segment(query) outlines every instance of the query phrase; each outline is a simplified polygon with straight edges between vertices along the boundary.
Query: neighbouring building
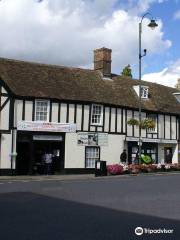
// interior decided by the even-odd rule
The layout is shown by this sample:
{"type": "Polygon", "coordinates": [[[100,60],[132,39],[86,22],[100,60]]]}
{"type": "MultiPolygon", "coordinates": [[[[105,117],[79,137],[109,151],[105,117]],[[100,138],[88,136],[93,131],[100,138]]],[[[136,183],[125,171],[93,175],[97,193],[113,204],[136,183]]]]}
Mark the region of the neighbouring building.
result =
{"type": "MultiPolygon", "coordinates": [[[[108,164],[119,163],[121,154],[124,148],[128,150],[128,163],[134,162],[138,147],[138,137],[139,131],[137,126],[128,125],[127,121],[132,118],[138,118],[139,81],[126,77],[119,76],[111,73],[111,50],[106,48],[94,50],[94,70],[83,69],[42,64],[4,59],[0,59],[0,174],[10,174],[14,170],[18,174],[30,174],[40,170],[42,156],[44,152],[52,152],[56,159],[54,168],[55,172],[88,172],[93,171],[96,159],[105,160],[108,164]]],[[[142,81],[142,118],[153,118],[156,123],[155,129],[142,130],[142,151],[151,156],[155,163],[166,161],[166,153],[172,153],[172,163],[178,163],[178,152],[180,101],[180,90],[153,83],[142,81]]]]}

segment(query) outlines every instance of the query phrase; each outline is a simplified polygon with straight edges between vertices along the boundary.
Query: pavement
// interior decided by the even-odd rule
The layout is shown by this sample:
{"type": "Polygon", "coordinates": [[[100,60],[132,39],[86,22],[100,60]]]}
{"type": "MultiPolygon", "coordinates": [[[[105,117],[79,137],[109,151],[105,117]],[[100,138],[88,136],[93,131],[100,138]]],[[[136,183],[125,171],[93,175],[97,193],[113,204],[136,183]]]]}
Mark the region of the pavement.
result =
{"type": "Polygon", "coordinates": [[[22,175],[4,176],[0,176],[0,181],[6,180],[13,181],[36,181],[57,180],[61,181],[76,180],[90,180],[95,179],[93,180],[104,179],[110,179],[121,178],[125,178],[133,176],[152,176],[171,175],[180,175],[180,172],[174,171],[170,171],[172,172],[168,172],[150,173],[130,174],[120,175],[113,175],[97,177],[96,178],[94,174],[68,174],[62,175],[64,174],[54,175],[22,175]]]}

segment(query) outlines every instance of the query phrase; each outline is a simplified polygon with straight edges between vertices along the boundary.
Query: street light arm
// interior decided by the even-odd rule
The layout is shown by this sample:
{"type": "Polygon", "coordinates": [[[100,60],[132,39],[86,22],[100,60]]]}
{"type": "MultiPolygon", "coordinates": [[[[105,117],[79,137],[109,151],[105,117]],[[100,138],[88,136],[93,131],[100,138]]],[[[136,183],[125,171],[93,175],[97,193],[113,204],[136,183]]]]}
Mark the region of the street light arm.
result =
{"type": "Polygon", "coordinates": [[[140,23],[142,24],[143,19],[148,15],[152,18],[150,19],[153,19],[153,17],[151,13],[148,12],[144,14],[141,19],[140,23]]]}

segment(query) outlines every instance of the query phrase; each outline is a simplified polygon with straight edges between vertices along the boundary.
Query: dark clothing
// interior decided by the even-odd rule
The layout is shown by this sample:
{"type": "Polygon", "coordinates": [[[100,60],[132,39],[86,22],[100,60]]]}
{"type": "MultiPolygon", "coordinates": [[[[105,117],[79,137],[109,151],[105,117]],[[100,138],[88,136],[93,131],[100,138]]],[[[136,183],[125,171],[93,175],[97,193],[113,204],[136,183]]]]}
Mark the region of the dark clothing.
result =
{"type": "Polygon", "coordinates": [[[127,153],[124,151],[123,151],[120,156],[121,163],[122,162],[126,162],[127,158],[127,153]]]}
{"type": "Polygon", "coordinates": [[[166,155],[165,160],[166,163],[172,163],[172,154],[170,153],[166,155]]]}

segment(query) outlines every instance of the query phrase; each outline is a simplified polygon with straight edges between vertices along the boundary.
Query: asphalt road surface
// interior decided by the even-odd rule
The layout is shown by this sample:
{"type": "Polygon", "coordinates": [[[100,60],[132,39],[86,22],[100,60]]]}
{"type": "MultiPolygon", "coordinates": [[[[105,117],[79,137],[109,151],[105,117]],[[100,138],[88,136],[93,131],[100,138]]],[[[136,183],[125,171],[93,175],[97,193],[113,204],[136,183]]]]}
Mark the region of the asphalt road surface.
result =
{"type": "Polygon", "coordinates": [[[127,176],[113,179],[111,178],[104,179],[98,178],[94,180],[87,180],[61,181],[57,180],[35,181],[18,181],[0,180],[0,240],[101,240],[118,240],[149,239],[155,239],[159,240],[163,239],[174,240],[180,240],[180,175],[149,176],[127,176]],[[151,233],[144,233],[138,237],[135,233],[135,227],[142,227],[144,232],[149,231],[151,233]],[[162,233],[162,231],[169,231],[169,233],[162,233]],[[151,231],[159,232],[155,233],[151,231]]]}

